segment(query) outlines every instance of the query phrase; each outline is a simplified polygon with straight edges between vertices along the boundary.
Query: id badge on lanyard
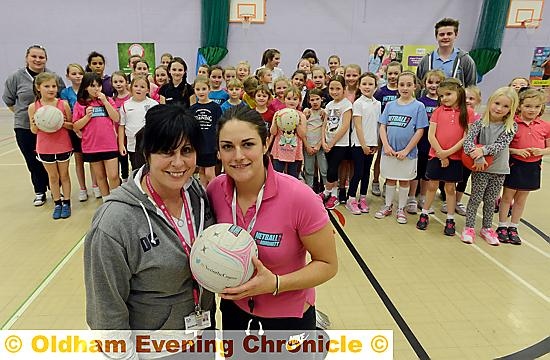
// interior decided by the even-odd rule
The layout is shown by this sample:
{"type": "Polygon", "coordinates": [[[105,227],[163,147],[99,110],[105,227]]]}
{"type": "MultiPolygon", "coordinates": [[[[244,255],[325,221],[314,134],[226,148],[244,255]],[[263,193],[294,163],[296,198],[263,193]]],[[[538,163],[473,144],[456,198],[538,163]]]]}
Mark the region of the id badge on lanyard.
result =
{"type": "MultiPolygon", "coordinates": [[[[187,331],[194,331],[209,328],[211,325],[210,310],[205,311],[201,309],[200,305],[203,289],[197,282],[191,273],[192,278],[193,298],[195,307],[193,312],[184,318],[185,322],[185,327],[187,331]]],[[[169,223],[175,231],[181,243],[188,260],[190,261],[190,248],[181,232],[168,211],[164,202],[158,193],[154,189],[151,183],[149,173],[146,177],[146,185],[155,203],[160,209],[169,223]]],[[[181,193],[190,240],[191,246],[194,242],[195,238],[195,230],[193,226],[190,210],[184,190],[182,188],[181,193]]],[[[201,223],[199,233],[202,232],[203,222],[201,218],[201,223]]],[[[203,210],[201,206],[201,217],[203,214],[203,210]]]]}
{"type": "MultiPolygon", "coordinates": [[[[257,218],[263,198],[265,183],[260,190],[258,194],[257,199],[255,206],[255,213],[246,230],[252,237],[252,230],[256,222],[257,218]]],[[[232,215],[233,225],[238,226],[237,221],[237,194],[236,187],[234,187],[232,203],[232,215]]],[[[254,300],[251,296],[248,301],[249,308],[251,313],[253,313],[254,307],[254,300]]]]}
{"type": "MultiPolygon", "coordinates": [[[[258,215],[263,198],[265,183],[260,190],[258,194],[257,199],[255,206],[255,213],[247,228],[246,229],[248,233],[253,234],[251,232],[257,220],[257,215],[258,215]]],[[[237,194],[236,187],[234,187],[232,203],[232,217],[233,225],[237,225],[237,194]]]]}

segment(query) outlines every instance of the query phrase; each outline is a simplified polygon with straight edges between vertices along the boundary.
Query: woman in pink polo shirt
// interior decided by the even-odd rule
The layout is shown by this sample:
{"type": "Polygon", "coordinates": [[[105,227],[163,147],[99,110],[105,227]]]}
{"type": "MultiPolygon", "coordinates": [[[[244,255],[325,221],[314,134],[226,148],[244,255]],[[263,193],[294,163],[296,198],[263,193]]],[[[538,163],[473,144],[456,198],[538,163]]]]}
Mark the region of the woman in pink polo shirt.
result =
{"type": "Polygon", "coordinates": [[[319,197],[308,187],[295,178],[274,171],[267,155],[267,129],[260,113],[245,107],[234,107],[226,112],[219,121],[218,134],[218,153],[226,173],[213,180],[206,190],[219,223],[234,223],[248,230],[258,245],[259,259],[254,259],[256,274],[250,281],[238,287],[226,289],[221,295],[222,326],[224,330],[264,329],[273,330],[314,330],[316,324],[314,287],[332,278],[337,272],[337,259],[333,232],[327,214],[319,197]],[[306,263],[307,252],[312,259],[306,263]]]}

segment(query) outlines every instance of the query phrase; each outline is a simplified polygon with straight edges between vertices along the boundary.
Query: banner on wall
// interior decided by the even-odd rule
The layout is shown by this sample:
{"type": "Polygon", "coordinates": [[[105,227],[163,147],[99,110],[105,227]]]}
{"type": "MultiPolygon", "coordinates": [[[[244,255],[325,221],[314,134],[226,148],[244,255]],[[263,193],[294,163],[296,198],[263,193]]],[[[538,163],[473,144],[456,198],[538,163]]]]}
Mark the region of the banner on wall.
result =
{"type": "Polygon", "coordinates": [[[403,54],[403,45],[391,44],[376,44],[370,46],[369,50],[369,54],[368,71],[372,72],[376,74],[381,78],[382,78],[385,72],[386,68],[389,63],[393,61],[402,62],[403,54]]]}
{"type": "Polygon", "coordinates": [[[404,70],[409,70],[415,73],[420,62],[423,57],[427,54],[434,50],[435,50],[435,45],[413,45],[407,44],[409,45],[404,45],[403,50],[403,60],[402,62],[404,70]]]}
{"type": "Polygon", "coordinates": [[[133,72],[128,63],[131,56],[136,55],[141,57],[145,59],[148,63],[151,74],[152,74],[156,66],[155,63],[155,47],[154,43],[118,43],[117,46],[118,50],[118,54],[119,70],[123,71],[127,74],[133,72]]]}
{"type": "Polygon", "coordinates": [[[550,47],[535,47],[534,52],[531,68],[530,77],[530,81],[532,86],[550,86],[550,47]]]}
{"type": "Polygon", "coordinates": [[[379,75],[384,74],[387,66],[391,61],[396,61],[401,63],[404,70],[408,70],[415,72],[423,56],[427,54],[435,49],[435,45],[418,45],[410,44],[400,45],[394,44],[390,45],[386,44],[376,44],[369,47],[369,71],[373,72],[379,75]],[[382,56],[382,60],[379,61],[380,56],[382,56]]]}
{"type": "Polygon", "coordinates": [[[536,87],[541,87],[545,90],[547,97],[547,104],[550,104],[550,47],[536,47],[534,51],[530,74],[530,80],[531,86],[536,87]]]}

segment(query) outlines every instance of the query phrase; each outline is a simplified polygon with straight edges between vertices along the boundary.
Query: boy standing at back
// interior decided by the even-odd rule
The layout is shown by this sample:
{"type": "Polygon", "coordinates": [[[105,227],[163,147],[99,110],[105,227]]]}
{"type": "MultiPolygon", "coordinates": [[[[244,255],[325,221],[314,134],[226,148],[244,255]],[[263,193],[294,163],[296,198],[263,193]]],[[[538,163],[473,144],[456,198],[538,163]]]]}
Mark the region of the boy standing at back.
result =
{"type": "Polygon", "coordinates": [[[427,54],[421,60],[417,69],[417,77],[422,80],[426,73],[431,70],[441,70],[445,73],[446,77],[453,77],[458,79],[464,87],[476,85],[477,81],[477,74],[475,62],[468,53],[455,47],[454,44],[458,35],[459,21],[451,18],[444,18],[435,24],[435,36],[438,43],[438,48],[434,51],[427,54]]]}

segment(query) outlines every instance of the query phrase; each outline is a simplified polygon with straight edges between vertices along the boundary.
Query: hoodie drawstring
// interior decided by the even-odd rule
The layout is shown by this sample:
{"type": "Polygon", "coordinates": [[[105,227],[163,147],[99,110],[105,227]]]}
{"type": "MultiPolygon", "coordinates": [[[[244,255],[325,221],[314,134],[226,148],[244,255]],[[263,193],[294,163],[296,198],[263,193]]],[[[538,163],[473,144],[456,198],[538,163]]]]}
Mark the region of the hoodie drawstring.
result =
{"type": "Polygon", "coordinates": [[[140,200],[139,203],[146,217],[148,223],[151,239],[152,240],[154,239],[154,235],[153,233],[151,221],[146,209],[144,205],[140,200]]]}

